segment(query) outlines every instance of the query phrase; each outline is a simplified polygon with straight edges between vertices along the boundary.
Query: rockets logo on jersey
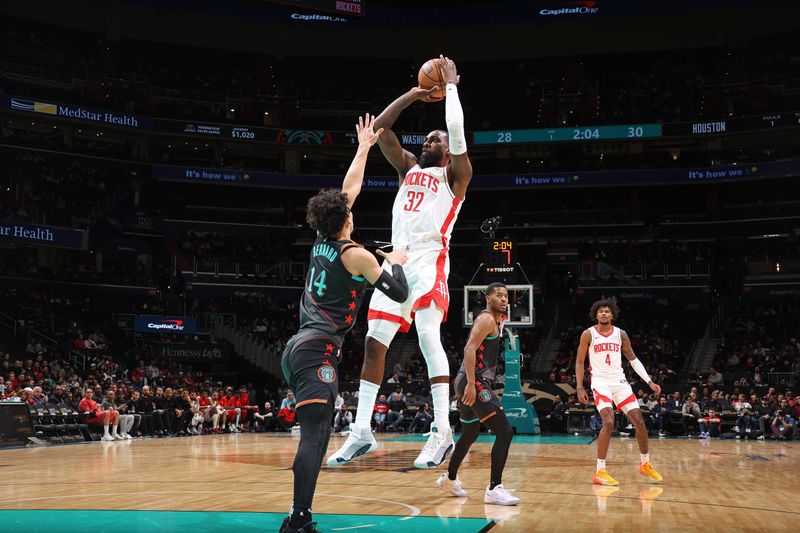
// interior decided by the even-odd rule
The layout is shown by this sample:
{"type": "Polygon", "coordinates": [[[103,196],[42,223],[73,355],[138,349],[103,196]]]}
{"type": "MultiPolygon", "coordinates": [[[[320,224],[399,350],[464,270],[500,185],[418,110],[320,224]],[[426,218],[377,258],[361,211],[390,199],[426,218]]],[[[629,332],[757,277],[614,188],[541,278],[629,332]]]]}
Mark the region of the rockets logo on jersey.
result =
{"type": "Polygon", "coordinates": [[[401,187],[410,187],[414,185],[415,189],[409,189],[406,194],[407,201],[403,206],[403,211],[419,213],[421,209],[422,203],[425,199],[426,191],[416,189],[427,189],[432,194],[438,194],[440,186],[438,179],[423,171],[409,171],[401,187]]]}
{"type": "Polygon", "coordinates": [[[421,187],[427,187],[434,193],[438,193],[439,185],[439,180],[421,170],[417,171],[409,171],[403,183],[403,186],[417,185],[421,187]]]}
{"type": "Polygon", "coordinates": [[[604,352],[620,352],[620,345],[616,343],[599,343],[592,346],[595,353],[604,352]]]}
{"type": "Polygon", "coordinates": [[[430,167],[423,169],[416,165],[406,173],[393,205],[392,242],[396,247],[427,242],[437,243],[441,247],[446,247],[462,201],[454,195],[447,182],[447,167],[430,167]]]}
{"type": "Polygon", "coordinates": [[[589,359],[591,376],[592,380],[611,380],[615,382],[624,377],[621,358],[622,330],[616,327],[612,326],[610,331],[606,333],[601,332],[596,325],[589,329],[592,336],[592,340],[589,348],[589,359]]]}

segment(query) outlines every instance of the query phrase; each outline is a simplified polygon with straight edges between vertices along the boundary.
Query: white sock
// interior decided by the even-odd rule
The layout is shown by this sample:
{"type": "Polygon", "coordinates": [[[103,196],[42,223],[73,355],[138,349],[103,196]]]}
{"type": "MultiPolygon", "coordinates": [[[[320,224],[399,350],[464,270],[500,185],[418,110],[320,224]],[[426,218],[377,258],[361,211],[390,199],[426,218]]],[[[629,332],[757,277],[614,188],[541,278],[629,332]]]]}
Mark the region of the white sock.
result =
{"type": "Polygon", "coordinates": [[[649,462],[649,453],[644,453],[646,454],[640,454],[641,462],[641,464],[644,464],[649,462]]]}
{"type": "Polygon", "coordinates": [[[597,462],[596,471],[599,471],[606,468],[606,460],[604,459],[599,459],[598,457],[597,462]]]}
{"type": "Polygon", "coordinates": [[[112,436],[118,435],[118,424],[117,426],[116,424],[112,426],[112,430],[111,432],[112,436]]]}
{"type": "Polygon", "coordinates": [[[379,385],[361,379],[360,382],[356,421],[355,421],[359,428],[371,428],[370,420],[374,409],[375,402],[379,391],[379,385]]]}
{"type": "Polygon", "coordinates": [[[431,385],[431,392],[433,401],[434,420],[438,429],[450,428],[449,419],[449,409],[450,405],[449,398],[449,383],[437,383],[431,385]]]}
{"type": "Polygon", "coordinates": [[[109,425],[104,425],[104,436],[110,436],[109,429],[109,425]]]}

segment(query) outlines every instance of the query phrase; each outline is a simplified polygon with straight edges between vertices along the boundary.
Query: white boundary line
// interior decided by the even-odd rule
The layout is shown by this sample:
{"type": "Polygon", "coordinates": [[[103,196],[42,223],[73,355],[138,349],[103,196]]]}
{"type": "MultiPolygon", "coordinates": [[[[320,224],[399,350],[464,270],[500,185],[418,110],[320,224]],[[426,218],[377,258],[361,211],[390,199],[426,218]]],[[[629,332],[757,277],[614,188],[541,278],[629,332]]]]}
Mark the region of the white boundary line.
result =
{"type": "MultiPolygon", "coordinates": [[[[325,496],[358,500],[363,500],[398,505],[406,508],[410,511],[409,515],[397,519],[404,521],[418,516],[422,513],[419,508],[405,503],[389,500],[341,494],[319,493],[315,493],[315,496],[325,496]]],[[[7,500],[0,500],[0,504],[65,499],[74,499],[84,497],[107,497],[108,493],[96,494],[89,494],[82,493],[71,495],[59,495],[7,500]]],[[[145,492],[136,492],[136,495],[164,495],[177,494],[178,491],[161,492],[147,491],[145,492]]],[[[260,494],[272,494],[291,495],[291,493],[283,491],[251,491],[251,493],[260,494]]],[[[338,530],[373,527],[375,524],[368,524],[359,526],[336,529],[338,530]]],[[[193,490],[192,493],[218,494],[219,491],[197,490],[193,490]]],[[[169,509],[148,510],[138,510],[143,512],[154,511],[164,511],[169,512],[169,509]]],[[[89,509],[52,509],[55,510],[67,511],[74,510],[91,510],[89,509]]],[[[172,511],[186,511],[181,509],[172,509],[172,511]]],[[[219,511],[222,512],[238,512],[236,511],[219,511]]],[[[209,512],[207,511],[197,511],[200,512],[209,512]]]]}

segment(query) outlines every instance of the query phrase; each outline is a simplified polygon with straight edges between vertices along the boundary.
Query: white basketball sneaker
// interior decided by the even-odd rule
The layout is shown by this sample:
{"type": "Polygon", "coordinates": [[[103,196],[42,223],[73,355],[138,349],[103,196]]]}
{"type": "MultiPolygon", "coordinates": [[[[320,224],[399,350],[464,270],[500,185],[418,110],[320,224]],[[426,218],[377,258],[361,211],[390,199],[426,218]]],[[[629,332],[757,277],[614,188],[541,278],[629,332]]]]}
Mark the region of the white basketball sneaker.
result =
{"type": "Polygon", "coordinates": [[[443,472],[436,482],[436,486],[440,488],[447,493],[457,497],[465,497],[469,495],[462,487],[462,482],[458,477],[454,480],[449,479],[448,472],[443,472]]]}
{"type": "Polygon", "coordinates": [[[434,421],[431,425],[431,430],[426,443],[419,455],[414,462],[414,466],[418,468],[432,468],[440,465],[446,460],[448,455],[454,448],[455,444],[452,435],[452,429],[448,427],[440,429],[434,421]]]}
{"type": "Polygon", "coordinates": [[[484,501],[486,504],[503,505],[510,506],[517,505],[520,501],[519,499],[512,495],[500,484],[491,490],[487,487],[485,493],[484,501]]]}
{"type": "Polygon", "coordinates": [[[355,423],[350,424],[350,432],[346,441],[336,452],[329,456],[326,463],[328,467],[341,466],[367,453],[374,451],[377,447],[377,443],[373,435],[370,427],[362,428],[355,423]]]}

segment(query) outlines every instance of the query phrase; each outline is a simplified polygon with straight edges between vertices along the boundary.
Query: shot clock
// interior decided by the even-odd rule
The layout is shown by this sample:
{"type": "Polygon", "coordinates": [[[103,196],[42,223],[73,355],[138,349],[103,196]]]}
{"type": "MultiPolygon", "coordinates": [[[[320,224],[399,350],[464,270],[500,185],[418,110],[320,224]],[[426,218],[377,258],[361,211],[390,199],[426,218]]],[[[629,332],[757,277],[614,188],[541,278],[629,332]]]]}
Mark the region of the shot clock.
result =
{"type": "Polygon", "coordinates": [[[489,242],[489,246],[488,265],[496,267],[504,267],[513,266],[516,262],[515,257],[514,242],[509,239],[495,239],[490,241],[489,242]]]}

